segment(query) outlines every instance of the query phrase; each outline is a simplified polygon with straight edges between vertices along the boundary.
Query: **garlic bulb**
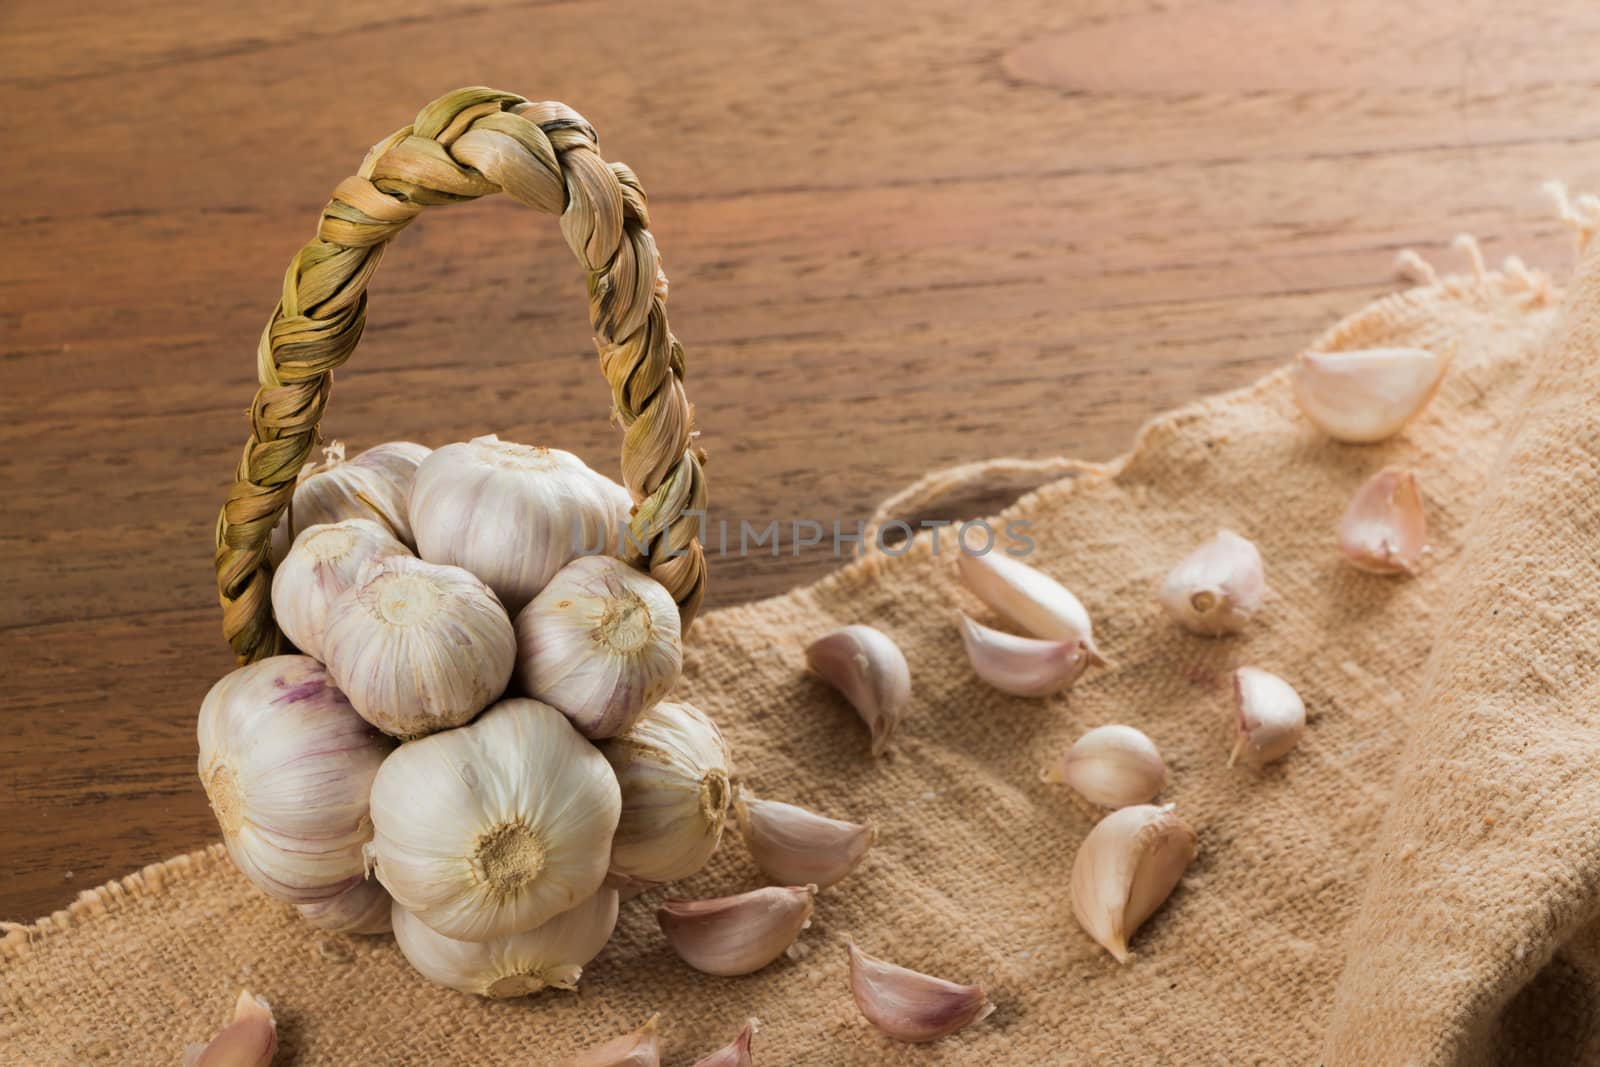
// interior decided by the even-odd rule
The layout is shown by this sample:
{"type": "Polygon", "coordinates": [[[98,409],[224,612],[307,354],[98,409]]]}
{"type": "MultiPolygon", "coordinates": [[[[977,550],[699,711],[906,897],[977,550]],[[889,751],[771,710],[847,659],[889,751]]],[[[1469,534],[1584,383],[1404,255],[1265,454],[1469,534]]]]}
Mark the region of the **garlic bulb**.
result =
{"type": "Polygon", "coordinates": [[[384,526],[367,519],[348,519],[339,522],[309,526],[296,539],[292,548],[273,574],[271,595],[273,614],[281,630],[300,651],[319,659],[324,659],[323,641],[326,629],[328,612],[333,601],[354,583],[364,562],[393,555],[411,555],[410,551],[384,526]]]}
{"type": "Polygon", "coordinates": [[[356,582],[330,606],[323,645],[329,670],[361,715],[391,735],[410,738],[466,723],[504,692],[515,661],[515,638],[510,619],[487,586],[462,568],[431,564],[411,557],[391,556],[364,564],[356,582]]]}
{"type": "Polygon", "coordinates": [[[361,517],[380,523],[410,549],[416,546],[408,515],[410,494],[417,469],[431,451],[425,446],[410,442],[390,442],[377,445],[346,461],[343,443],[335,442],[324,450],[324,463],[302,467],[291,504],[273,532],[269,558],[276,564],[283,559],[300,533],[312,526],[361,517]]]}
{"type": "Polygon", "coordinates": [[[1359,488],[1350,502],[1338,527],[1338,545],[1343,556],[1359,569],[1378,574],[1416,574],[1427,549],[1427,523],[1421,493],[1413,472],[1390,466],[1375,474],[1359,488]]]}
{"type": "Polygon", "coordinates": [[[1278,676],[1257,668],[1246,666],[1235,670],[1233,677],[1235,699],[1237,738],[1227,765],[1232,766],[1242,754],[1251,765],[1260,766],[1284,756],[1297,745],[1303,736],[1306,724],[1306,711],[1302,699],[1290,684],[1278,676]]]}
{"type": "Polygon", "coordinates": [[[1365,350],[1303,353],[1295,363],[1292,374],[1295,400],[1309,420],[1327,435],[1344,442],[1369,443],[1384,440],[1397,432],[1427,405],[1443,380],[1451,359],[1419,348],[1382,348],[1365,350]]]}
{"type": "Polygon", "coordinates": [[[482,941],[462,941],[441,934],[399,904],[394,905],[392,919],[396,941],[403,955],[421,975],[433,982],[463,992],[495,999],[519,997],[550,988],[575,991],[584,966],[597,956],[609,940],[616,925],[619,903],[616,891],[602,888],[577,905],[530,929],[482,941]]]}
{"type": "Polygon", "coordinates": [[[864,953],[851,942],[848,946],[852,995],[863,1016],[875,1027],[896,1040],[914,1043],[924,1043],[938,1040],[987,1017],[994,1009],[980,986],[959,984],[892,964],[864,953]]]}
{"type": "Polygon", "coordinates": [[[678,680],[682,661],[680,616],[674,599],[657,581],[613,557],[589,556],[569,562],[516,617],[517,677],[522,691],[561,710],[587,738],[609,738],[625,731],[644,711],[664,697],[678,680]]]}
{"type": "Polygon", "coordinates": [[[1065,783],[1091,803],[1111,809],[1150,802],[1166,784],[1167,772],[1162,758],[1154,743],[1142,732],[1127,725],[1111,724],[1091,729],[1078,739],[1058,763],[1043,773],[1042,780],[1052,783],[1065,783]]]}
{"type": "Polygon", "coordinates": [[[871,736],[871,753],[876,757],[886,752],[899,723],[908,709],[911,693],[909,667],[899,647],[883,632],[867,625],[850,625],[834,631],[813,642],[806,650],[807,663],[815,673],[841,692],[867,725],[871,736]]]}
{"type": "Polygon", "coordinates": [[[787,803],[742,797],[734,805],[742,836],[758,867],[769,880],[785,885],[814,884],[820,889],[833,885],[850,873],[861,861],[878,838],[875,827],[828,818],[787,803]]]}
{"type": "Polygon", "coordinates": [[[1071,874],[1070,892],[1073,911],[1083,929],[1122,964],[1130,958],[1127,941],[1173,891],[1197,853],[1195,833],[1168,805],[1138,805],[1121,808],[1102,818],[1080,845],[1071,874]]]}
{"type": "Polygon", "coordinates": [[[687,877],[705,865],[718,845],[734,793],[730,781],[730,753],[718,728],[705,714],[687,703],[663,702],[648,710],[627,732],[603,744],[600,749],[614,771],[621,791],[621,815],[611,847],[612,875],[647,883],[664,883],[687,877]]]}
{"type": "Polygon", "coordinates": [[[437,449],[419,469],[411,497],[410,514],[420,555],[429,561],[463,566],[485,580],[514,616],[570,561],[584,554],[616,551],[633,502],[625,489],[589,468],[577,457],[564,451],[514,444],[490,435],[437,449]]]}
{"type": "Polygon", "coordinates": [[[268,1001],[242,989],[234,1005],[231,1021],[205,1045],[189,1045],[184,1054],[183,1067],[268,1067],[278,1047],[275,1022],[268,1001]]]}
{"type": "Polygon", "coordinates": [[[958,572],[964,584],[990,608],[1036,639],[1084,645],[1090,665],[1105,665],[1093,639],[1091,619],[1080,601],[1066,587],[1044,572],[1002,553],[992,551],[980,555],[963,552],[957,555],[958,572]]]}
{"type": "Polygon", "coordinates": [[[1167,576],[1161,588],[1159,599],[1168,614],[1185,628],[1200,634],[1215,636],[1239,631],[1259,609],[1263,601],[1266,587],[1260,553],[1252,543],[1229,530],[1222,530],[1177,565],[1167,576]]]}
{"type": "Polygon", "coordinates": [[[696,1061],[693,1067],[754,1067],[752,1048],[752,1040],[757,1027],[757,1020],[753,1018],[748,1020],[740,1032],[730,1044],[696,1061]]]}
{"type": "Polygon", "coordinates": [[[230,672],[213,686],[202,703],[198,720],[199,773],[233,862],[250,881],[273,897],[298,904],[331,899],[363,879],[362,849],[372,833],[368,815],[368,791],[393,743],[362,720],[319,663],[307,656],[289,655],[268,658],[230,672]]]}
{"type": "Polygon", "coordinates": [[[1009,634],[981,625],[961,612],[959,616],[963,642],[969,661],[980,679],[1002,692],[1019,697],[1046,697],[1068,690],[1090,665],[1092,653],[1082,641],[1064,641],[1042,640],[1009,634]]]}
{"type": "Polygon", "coordinates": [[[554,709],[531,699],[509,699],[496,704],[472,724],[401,745],[383,764],[371,786],[371,818],[375,832],[369,850],[377,876],[397,902],[441,934],[461,940],[486,940],[534,928],[598,891],[604,879],[621,806],[617,782],[604,758],[554,709]]]}
{"type": "Polygon", "coordinates": [[[658,923],[674,951],[693,968],[707,974],[728,977],[750,974],[768,965],[783,955],[810,923],[816,887],[770,887],[712,900],[667,900],[657,910],[658,923]]]}
{"type": "Polygon", "coordinates": [[[634,1031],[606,1041],[562,1062],[558,1067],[660,1067],[660,1043],[658,1027],[659,1015],[653,1015],[643,1026],[634,1031]]]}
{"type": "Polygon", "coordinates": [[[367,878],[334,897],[327,900],[297,905],[297,911],[311,926],[336,933],[369,935],[387,933],[391,930],[390,912],[392,899],[376,879],[367,878]]]}

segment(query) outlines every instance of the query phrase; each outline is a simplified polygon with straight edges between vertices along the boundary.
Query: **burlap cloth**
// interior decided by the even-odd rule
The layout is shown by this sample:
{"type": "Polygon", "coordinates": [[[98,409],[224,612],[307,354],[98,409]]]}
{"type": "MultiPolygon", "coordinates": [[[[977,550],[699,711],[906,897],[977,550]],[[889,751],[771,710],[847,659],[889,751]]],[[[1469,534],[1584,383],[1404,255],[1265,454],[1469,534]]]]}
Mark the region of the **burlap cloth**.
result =
{"type": "MultiPolygon", "coordinates": [[[[1150,422],[1127,457],[1040,488],[1004,515],[1030,522],[1039,562],[1080,593],[1117,668],[1088,676],[1068,698],[1042,702],[1005,698],[972,678],[951,614],[963,602],[948,556],[921,537],[902,558],[873,557],[778,599],[714,612],[696,628],[681,691],[723,724],[748,790],[880,825],[882,840],[859,872],[823,895],[796,955],[749,979],[718,979],[691,972],[662,943],[648,898],[627,906],[615,942],[586,972],[582,993],[491,1004],[425,984],[387,940],[324,936],[249,887],[215,846],[86,893],[70,908],[4,938],[2,1040],[7,1064],[175,1063],[183,1045],[215,1030],[242,984],[269,998],[281,1023],[282,1064],[542,1064],[662,1013],[670,1064],[685,1064],[731,1038],[747,1015],[759,1016],[758,1064],[1559,1064],[1600,1062],[1600,564],[1600,241],[1564,297],[1524,271],[1472,273],[1378,301],[1320,339],[1326,346],[1422,345],[1458,351],[1454,368],[1433,406],[1397,440],[1366,448],[1329,443],[1296,415],[1283,374],[1150,422]],[[1200,856],[1177,892],[1134,940],[1135,960],[1120,967],[1078,930],[1065,895],[1072,855],[1096,814],[1037,772],[1085,728],[1113,720],[1144,728],[1168,758],[1171,800],[1199,832],[1200,856]],[[984,982],[999,1010],[987,1021],[934,1047],[898,1046],[870,1029],[850,1002],[844,936],[879,955],[951,978],[984,982]],[[830,627],[861,620],[889,631],[908,654],[917,701],[892,762],[874,763],[855,716],[803,668],[803,646],[830,627]],[[1198,640],[1164,621],[1152,591],[1170,564],[1222,525],[1260,544],[1272,589],[1258,623],[1237,639],[1198,640]],[[1331,532],[1353,488],[1386,462],[1415,466],[1427,497],[1435,560],[1415,581],[1363,576],[1337,561],[1331,532]],[[1246,662],[1284,673],[1300,688],[1313,717],[1301,748],[1265,772],[1229,768],[1228,671],[1246,662]]],[[[759,884],[742,844],[733,838],[683,893],[709,896],[759,884]]]]}

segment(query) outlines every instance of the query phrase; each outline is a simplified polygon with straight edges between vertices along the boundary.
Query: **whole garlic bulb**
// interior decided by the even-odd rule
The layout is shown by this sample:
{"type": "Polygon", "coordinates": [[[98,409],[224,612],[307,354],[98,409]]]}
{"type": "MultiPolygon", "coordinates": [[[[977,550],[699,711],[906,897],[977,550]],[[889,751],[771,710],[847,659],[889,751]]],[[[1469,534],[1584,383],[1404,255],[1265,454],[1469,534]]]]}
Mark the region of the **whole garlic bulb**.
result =
{"type": "Polygon", "coordinates": [[[487,586],[462,568],[431,564],[408,556],[391,556],[364,564],[356,582],[330,606],[323,645],[329,670],[358,712],[385,732],[408,739],[466,723],[503,693],[513,670],[516,649],[513,628],[503,608],[487,586]]]}
{"type": "Polygon", "coordinates": [[[544,589],[516,616],[515,627],[518,646],[517,675],[522,691],[559,709],[588,738],[609,738],[623,732],[648,708],[664,697],[678,680],[682,662],[680,613],[672,596],[652,578],[613,557],[590,556],[576,559],[561,569],[544,589]]]}
{"type": "Polygon", "coordinates": [[[620,898],[615,890],[602,888],[585,900],[533,928],[484,941],[462,941],[443,935],[397,904],[393,907],[392,922],[397,944],[408,961],[426,979],[459,991],[495,999],[520,997],[549,988],[575,990],[583,968],[606,946],[616,925],[620,898]]]}
{"type": "Polygon", "coordinates": [[[370,935],[390,932],[392,898],[375,878],[367,878],[329,900],[297,905],[297,909],[303,919],[313,927],[337,933],[370,935]]]}
{"type": "Polygon", "coordinates": [[[334,600],[354,583],[364,562],[392,555],[412,554],[385,526],[367,519],[349,519],[338,522],[307,527],[296,539],[284,561],[273,573],[271,594],[274,616],[282,632],[302,651],[318,659],[324,659],[323,638],[326,630],[328,610],[334,600]]]}
{"type": "Polygon", "coordinates": [[[309,527],[352,518],[364,518],[378,522],[409,548],[416,548],[409,517],[409,498],[417,468],[431,452],[425,445],[402,441],[379,444],[346,461],[344,444],[336,441],[324,450],[324,462],[302,468],[290,507],[274,530],[270,548],[270,558],[275,564],[283,559],[298,535],[309,527]]]}
{"type": "Polygon", "coordinates": [[[307,656],[287,655],[268,658],[230,672],[210,689],[201,706],[198,723],[199,773],[233,862],[250,881],[273,897],[298,904],[330,899],[361,882],[364,874],[363,847],[372,834],[368,813],[368,791],[393,742],[361,719],[318,662],[307,656]]]}
{"type": "Polygon", "coordinates": [[[647,711],[630,730],[600,747],[614,770],[621,790],[621,815],[612,847],[611,866],[612,874],[643,883],[664,883],[687,877],[702,868],[716,850],[733,799],[728,748],[718,728],[705,714],[687,703],[662,702],[647,711]]]}
{"type": "Polygon", "coordinates": [[[437,449],[419,468],[410,501],[410,517],[422,558],[464,567],[487,582],[514,616],[568,563],[581,555],[616,549],[632,503],[627,491],[567,452],[510,443],[491,435],[437,449]]]}
{"type": "Polygon", "coordinates": [[[537,701],[517,698],[501,701],[470,725],[403,744],[385,761],[371,787],[371,817],[375,832],[369,850],[377,876],[397,902],[438,932],[459,940],[483,941],[534,928],[596,892],[605,878],[621,804],[617,780],[605,758],[558,711],[537,701]]]}

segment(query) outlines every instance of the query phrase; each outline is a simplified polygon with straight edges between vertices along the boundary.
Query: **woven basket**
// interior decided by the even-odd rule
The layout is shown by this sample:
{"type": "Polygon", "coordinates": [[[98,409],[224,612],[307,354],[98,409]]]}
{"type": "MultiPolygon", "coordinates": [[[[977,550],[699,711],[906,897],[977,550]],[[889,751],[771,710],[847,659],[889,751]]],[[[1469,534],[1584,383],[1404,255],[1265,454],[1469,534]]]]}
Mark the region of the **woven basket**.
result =
{"type": "Polygon", "coordinates": [[[561,216],[562,233],[588,275],[589,314],[604,375],[611,386],[614,415],[623,428],[621,479],[635,501],[623,557],[658,580],[676,599],[687,629],[704,595],[705,559],[697,538],[706,498],[701,452],[693,445],[693,413],[683,388],[684,352],[667,325],[667,284],[649,226],[645,193],[630,168],[601,158],[594,128],[568,106],[473,86],[451,92],[425,106],[413,122],[373,146],[356,174],[341,181],[321,214],[317,236],[298,252],[287,269],[281,298],[257,346],[258,388],[251,410],[251,432],[216,527],[215,566],[225,634],[242,664],[281,652],[286,644],[272,616],[268,551],[272,530],[291,501],[298,473],[315,448],[335,369],[344,363],[359,342],[365,320],[366,288],[389,241],[427,207],[462,202],[503,191],[524,204],[561,216]]]}

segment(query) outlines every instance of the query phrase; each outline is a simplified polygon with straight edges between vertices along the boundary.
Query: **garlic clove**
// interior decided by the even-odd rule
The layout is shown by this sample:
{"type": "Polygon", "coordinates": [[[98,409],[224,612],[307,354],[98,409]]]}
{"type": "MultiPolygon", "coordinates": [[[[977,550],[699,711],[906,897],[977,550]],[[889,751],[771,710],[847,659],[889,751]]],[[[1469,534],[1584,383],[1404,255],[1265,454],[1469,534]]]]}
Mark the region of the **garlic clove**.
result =
{"type": "Polygon", "coordinates": [[[858,865],[878,838],[875,827],[828,818],[791,804],[742,796],[734,805],[742,836],[758,867],[772,881],[785,885],[814,884],[822,890],[840,881],[858,865]]]}
{"type": "Polygon", "coordinates": [[[988,1016],[994,1009],[980,986],[959,984],[888,963],[864,953],[852,943],[848,945],[852,994],[861,1013],[875,1027],[897,1040],[913,1043],[925,1043],[941,1039],[988,1016]]]}
{"type": "Polygon", "coordinates": [[[509,699],[496,704],[471,724],[401,745],[383,764],[371,786],[372,840],[369,851],[376,875],[397,902],[441,934],[458,940],[485,941],[536,927],[597,892],[605,877],[621,805],[618,783],[605,758],[554,709],[530,699],[509,699]]]}
{"type": "Polygon", "coordinates": [[[758,1024],[756,1018],[749,1019],[731,1044],[696,1061],[693,1067],[755,1067],[752,1052],[752,1040],[758,1024]]]}
{"type": "Polygon", "coordinates": [[[1084,931],[1123,964],[1130,958],[1127,941],[1172,892],[1196,855],[1195,832],[1175,813],[1171,804],[1159,806],[1143,804],[1120,808],[1101,819],[1080,845],[1072,868],[1070,892],[1073,911],[1084,931]]]}
{"type": "Polygon", "coordinates": [[[1338,547],[1347,560],[1361,570],[1379,574],[1415,574],[1427,549],[1427,525],[1421,492],[1413,472],[1390,466],[1372,476],[1354,494],[1338,526],[1338,547]]]}
{"type": "Polygon", "coordinates": [[[653,1015],[642,1027],[632,1032],[606,1041],[562,1062],[558,1067],[660,1067],[660,1041],[658,1029],[659,1015],[653,1015]]]}
{"type": "Polygon", "coordinates": [[[684,702],[663,702],[648,710],[627,732],[599,746],[613,770],[621,792],[621,815],[611,844],[610,877],[621,884],[659,884],[687,877],[703,867],[717,849],[734,795],[729,750],[718,728],[703,712],[684,702]]]}
{"type": "Polygon", "coordinates": [[[1045,573],[1004,554],[992,551],[980,555],[961,552],[957,557],[958,571],[964,585],[989,607],[1032,636],[1043,640],[1081,644],[1085,647],[1090,665],[1106,665],[1093,640],[1092,622],[1081,602],[1064,586],[1045,573]]]}
{"type": "Polygon", "coordinates": [[[306,527],[272,575],[271,596],[274,616],[281,630],[298,649],[320,660],[324,657],[323,642],[331,603],[354,584],[365,562],[393,555],[411,555],[410,550],[393,536],[388,527],[367,519],[348,519],[337,522],[306,527]]]}
{"type": "Polygon", "coordinates": [[[964,614],[959,614],[963,641],[969,661],[980,679],[1002,692],[1019,697],[1045,697],[1070,689],[1091,663],[1092,652],[1082,641],[1062,641],[1042,640],[1008,634],[979,624],[964,614]]]}
{"type": "Polygon", "coordinates": [[[410,494],[417,470],[432,450],[412,442],[389,442],[377,445],[346,461],[343,443],[335,441],[326,450],[321,464],[308,464],[300,470],[291,504],[273,531],[268,556],[275,565],[284,559],[298,535],[311,526],[358,518],[377,522],[411,550],[416,546],[408,516],[410,494]]]}
{"type": "Polygon", "coordinates": [[[883,755],[908,707],[911,693],[909,668],[901,650],[886,634],[870,626],[852,625],[834,631],[813,642],[805,652],[810,669],[843,694],[870,729],[872,755],[883,755]]]}
{"type": "Polygon", "coordinates": [[[667,900],[657,910],[658,922],[672,948],[690,966],[704,973],[727,977],[750,974],[774,962],[796,941],[801,931],[810,924],[816,885],[800,887],[769,887],[727,897],[697,901],[667,900]]]}
{"type": "Polygon", "coordinates": [[[388,893],[375,878],[367,878],[334,897],[327,900],[297,905],[298,912],[311,926],[336,933],[367,935],[383,934],[391,931],[390,912],[392,901],[388,893]]]}
{"type": "Polygon", "coordinates": [[[447,937],[428,926],[421,918],[397,904],[393,907],[392,920],[396,941],[403,955],[422,976],[437,984],[491,999],[508,999],[536,993],[548,988],[575,991],[584,966],[600,953],[613,934],[620,904],[616,891],[603,888],[572,908],[567,909],[533,928],[483,941],[465,941],[447,937]]]}
{"type": "Polygon", "coordinates": [[[1258,668],[1246,666],[1235,671],[1233,677],[1235,699],[1237,738],[1227,765],[1232,766],[1241,755],[1252,765],[1260,766],[1280,758],[1296,747],[1303,736],[1306,724],[1306,711],[1303,701],[1291,685],[1282,678],[1258,668]]]}
{"type": "Polygon", "coordinates": [[[1212,636],[1238,632],[1261,607],[1266,587],[1260,553],[1251,542],[1229,530],[1221,530],[1172,569],[1164,580],[1159,596],[1162,606],[1173,619],[1192,632],[1212,636]]]}
{"type": "Polygon", "coordinates": [[[1148,736],[1133,727],[1119,724],[1109,724],[1091,729],[1079,738],[1056,764],[1043,772],[1042,778],[1045,782],[1066,784],[1091,803],[1113,809],[1149,802],[1166,786],[1167,771],[1158,749],[1148,736]]]}
{"type": "Polygon", "coordinates": [[[1302,353],[1293,366],[1292,377],[1295,400],[1310,422],[1336,440],[1354,443],[1369,443],[1383,440],[1398,432],[1427,405],[1442,381],[1451,360],[1449,355],[1442,356],[1420,348],[1384,348],[1362,350],[1302,353]]]}
{"type": "Polygon", "coordinates": [[[678,679],[682,663],[680,615],[672,596],[655,580],[613,557],[589,556],[569,562],[516,617],[517,677],[522,691],[561,710],[585,736],[594,739],[619,735],[669,692],[678,679]]]}
{"type": "Polygon", "coordinates": [[[465,569],[428,563],[408,556],[391,556],[366,563],[356,581],[329,609],[324,645],[329,670],[360,715],[389,734],[409,739],[468,722],[503,693],[510,678],[516,655],[515,637],[509,617],[490,589],[465,569]]]}
{"type": "Polygon", "coordinates": [[[266,1067],[271,1063],[277,1048],[275,1021],[267,1001],[242,989],[236,1001],[231,1021],[205,1045],[192,1045],[184,1052],[183,1067],[266,1067]]]}

